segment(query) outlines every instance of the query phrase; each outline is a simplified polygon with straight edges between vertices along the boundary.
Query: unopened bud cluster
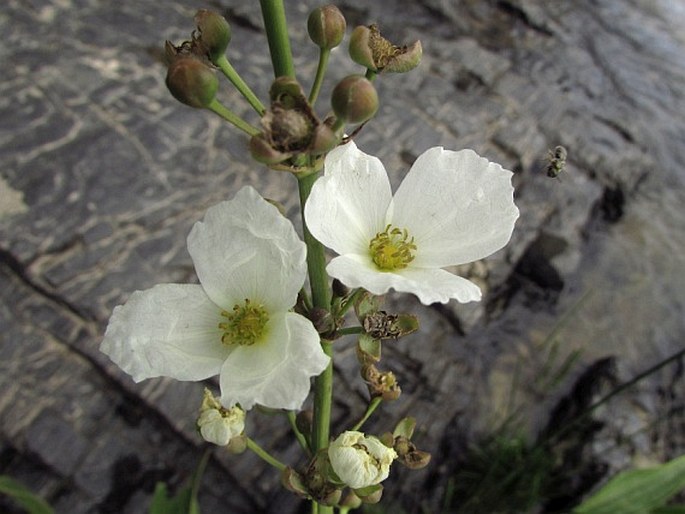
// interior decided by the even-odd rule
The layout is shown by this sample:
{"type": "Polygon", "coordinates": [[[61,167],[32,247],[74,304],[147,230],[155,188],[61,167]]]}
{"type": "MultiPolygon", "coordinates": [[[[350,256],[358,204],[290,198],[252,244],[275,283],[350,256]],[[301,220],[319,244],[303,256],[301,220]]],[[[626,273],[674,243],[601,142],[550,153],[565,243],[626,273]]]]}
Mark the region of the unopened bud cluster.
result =
{"type": "MultiPolygon", "coordinates": [[[[330,104],[334,117],[321,120],[313,109],[318,89],[307,96],[294,77],[277,77],[270,89],[270,104],[266,109],[228,63],[226,54],[231,38],[231,29],[227,20],[217,13],[202,8],[195,15],[196,28],[190,39],[177,46],[167,41],[166,54],[168,69],[166,83],[173,96],[181,102],[192,107],[210,109],[251,135],[249,146],[251,154],[256,160],[273,168],[286,170],[296,173],[317,171],[321,166],[323,156],[343,140],[346,124],[363,125],[378,112],[379,98],[371,79],[378,73],[408,71],[417,65],[421,56],[421,46],[418,41],[408,46],[396,46],[382,37],[376,25],[358,27],[353,30],[349,45],[349,53],[352,59],[366,68],[368,75],[356,74],[345,77],[333,87],[330,104]],[[248,100],[261,117],[259,129],[236,116],[218,102],[219,82],[216,70],[221,70],[248,100]]],[[[332,4],[313,9],[307,20],[307,30],[311,40],[320,50],[322,58],[316,81],[330,51],[341,44],[346,34],[347,24],[342,12],[332,4]]]]}

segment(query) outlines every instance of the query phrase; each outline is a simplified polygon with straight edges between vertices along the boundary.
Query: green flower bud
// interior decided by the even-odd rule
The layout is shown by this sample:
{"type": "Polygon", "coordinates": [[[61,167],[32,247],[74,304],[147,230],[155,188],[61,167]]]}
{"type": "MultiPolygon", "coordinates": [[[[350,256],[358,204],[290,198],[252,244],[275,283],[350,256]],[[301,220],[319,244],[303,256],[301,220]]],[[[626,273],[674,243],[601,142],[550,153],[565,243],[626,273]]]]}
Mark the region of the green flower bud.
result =
{"type": "Polygon", "coordinates": [[[383,37],[375,24],[368,27],[360,25],[354,29],[350,38],[349,49],[350,57],[356,62],[377,73],[384,72],[404,73],[418,66],[422,56],[422,47],[420,41],[400,47],[395,45],[383,37]]]}
{"type": "Polygon", "coordinates": [[[316,45],[323,49],[331,49],[339,45],[344,37],[346,26],[346,22],[344,17],[340,10],[334,5],[326,5],[315,9],[310,13],[307,24],[309,36],[316,45]]]}
{"type": "Polygon", "coordinates": [[[377,93],[372,83],[367,79],[361,75],[350,75],[337,84],[332,93],[331,102],[334,113],[339,117],[350,123],[363,123],[372,117],[378,110],[379,102],[377,93]]]}
{"type": "Polygon", "coordinates": [[[212,103],[218,90],[219,82],[214,70],[197,58],[191,55],[180,55],[173,59],[167,70],[166,83],[169,90],[176,99],[185,104],[197,108],[206,108],[212,103]]]}
{"type": "Polygon", "coordinates": [[[195,39],[202,48],[212,63],[216,63],[218,59],[224,55],[231,38],[231,29],[226,19],[220,15],[214,12],[204,9],[200,9],[196,14],[194,19],[199,32],[195,39]]]}

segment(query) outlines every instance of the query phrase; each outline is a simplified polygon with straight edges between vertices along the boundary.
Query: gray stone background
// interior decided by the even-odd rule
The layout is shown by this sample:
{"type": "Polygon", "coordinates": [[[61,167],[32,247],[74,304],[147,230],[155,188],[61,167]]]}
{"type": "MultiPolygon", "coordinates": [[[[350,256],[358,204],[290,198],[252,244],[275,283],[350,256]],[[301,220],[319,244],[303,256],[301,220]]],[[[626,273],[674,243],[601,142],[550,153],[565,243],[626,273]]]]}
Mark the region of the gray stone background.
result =
{"type": "MultiPolygon", "coordinates": [[[[380,77],[381,110],[356,139],[361,148],[382,158],[396,186],[414,159],[429,146],[469,147],[513,170],[521,215],[510,246],[483,262],[458,270],[480,282],[487,293],[480,305],[423,307],[411,298],[390,296],[388,306],[416,311],[422,322],[421,332],[386,349],[383,365],[397,374],[404,392],[400,400],[384,407],[367,429],[382,433],[407,413],[418,417],[417,444],[436,455],[429,470],[411,473],[395,470],[386,485],[386,497],[434,505],[454,455],[442,451],[456,435],[468,442],[516,409],[532,434],[546,422],[547,413],[585,367],[611,355],[622,381],[684,347],[685,225],[682,163],[685,159],[685,9],[679,0],[432,0],[377,2],[346,0],[340,4],[350,26],[378,22],[386,35],[400,43],[422,39],[425,54],[421,66],[409,75],[380,77]],[[548,336],[554,330],[561,356],[580,349],[581,361],[558,387],[545,387],[536,380],[550,362],[548,336]],[[569,148],[568,170],[558,181],[544,177],[545,152],[559,143],[569,148]],[[516,401],[508,400],[516,376],[516,401]]],[[[162,41],[188,38],[195,10],[203,6],[224,12],[234,28],[228,58],[263,99],[272,77],[258,3],[218,0],[203,4],[176,1],[8,0],[0,8],[2,79],[0,105],[0,473],[13,476],[47,498],[59,513],[145,513],[155,481],[166,480],[173,488],[189,478],[204,449],[192,426],[204,384],[152,380],[136,385],[97,350],[111,310],[132,292],[158,283],[196,281],[185,245],[185,236],[209,205],[230,197],[245,183],[283,204],[298,224],[294,179],[249,163],[244,137],[214,116],[177,104],[163,87],[162,41]]],[[[682,360],[651,377],[604,409],[605,430],[594,448],[613,472],[634,465],[663,461],[685,452],[682,360]]],[[[275,474],[252,455],[233,456],[214,450],[200,496],[203,513],[297,512],[303,505],[279,488],[275,474]]],[[[355,366],[352,340],[336,345],[336,427],[340,430],[363,413],[366,397],[355,366]]],[[[299,77],[306,88],[314,77],[316,53],[303,28],[313,1],[286,1],[299,77]]],[[[282,418],[251,413],[247,428],[254,438],[286,460],[298,463],[282,418]]],[[[341,49],[334,53],[323,100],[335,80],[359,70],[341,49]]],[[[227,105],[257,123],[245,102],[226,85],[220,94],[227,105]]]]}

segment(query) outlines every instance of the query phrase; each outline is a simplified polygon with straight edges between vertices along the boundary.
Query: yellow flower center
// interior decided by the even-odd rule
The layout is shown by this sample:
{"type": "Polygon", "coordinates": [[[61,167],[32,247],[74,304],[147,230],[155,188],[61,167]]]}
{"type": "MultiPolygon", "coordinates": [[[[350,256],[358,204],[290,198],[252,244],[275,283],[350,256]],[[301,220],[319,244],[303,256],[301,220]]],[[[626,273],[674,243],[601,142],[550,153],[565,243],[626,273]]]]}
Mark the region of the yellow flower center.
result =
{"type": "Polygon", "coordinates": [[[244,305],[236,304],[233,308],[232,312],[222,311],[220,315],[228,321],[219,323],[219,327],[223,332],[221,340],[224,345],[252,345],[256,342],[263,336],[265,327],[268,321],[268,314],[262,305],[252,305],[250,300],[246,298],[244,305]]]}
{"type": "Polygon", "coordinates": [[[375,237],[370,241],[369,246],[373,262],[383,271],[390,271],[399,270],[407,267],[410,262],[414,259],[417,247],[414,243],[414,237],[410,238],[407,230],[394,227],[388,224],[383,232],[377,233],[375,237]]]}

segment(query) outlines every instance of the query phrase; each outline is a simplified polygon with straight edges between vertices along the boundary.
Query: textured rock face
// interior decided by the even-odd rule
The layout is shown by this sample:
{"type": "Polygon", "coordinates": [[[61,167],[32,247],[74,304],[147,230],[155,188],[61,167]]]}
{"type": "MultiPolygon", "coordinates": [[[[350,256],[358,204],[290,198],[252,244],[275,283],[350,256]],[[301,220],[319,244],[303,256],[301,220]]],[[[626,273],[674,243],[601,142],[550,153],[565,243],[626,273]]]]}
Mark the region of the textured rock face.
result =
{"type": "MultiPolygon", "coordinates": [[[[379,114],[356,139],[361,148],[382,158],[396,185],[415,157],[430,146],[470,147],[516,172],[517,202],[522,212],[511,245],[491,258],[461,271],[479,279],[488,293],[480,305],[423,308],[407,297],[390,297],[389,305],[416,311],[422,319],[421,333],[388,348],[385,365],[398,375],[404,393],[369,428],[381,432],[409,412],[419,418],[422,448],[436,451],[447,427],[466,426],[465,437],[488,425],[518,362],[532,378],[544,366],[539,343],[581,295],[594,290],[561,335],[566,349],[584,347],[586,362],[608,354],[618,355],[620,371],[629,376],[681,347],[684,333],[682,299],[685,235],[681,162],[685,161],[685,43],[680,32],[685,15],[667,2],[547,2],[543,0],[348,2],[341,5],[349,24],[378,22],[392,40],[424,42],[424,61],[409,75],[381,77],[379,114]],[[544,155],[558,143],[569,149],[567,170],[558,181],[544,177],[544,155]]],[[[245,139],[213,116],[178,105],[165,89],[159,56],[163,39],[182,40],[192,29],[192,8],[172,2],[7,2],[2,9],[4,79],[0,85],[0,432],[0,473],[10,474],[49,499],[58,512],[144,512],[156,480],[179,484],[190,476],[203,451],[192,424],[202,396],[202,384],[155,380],[135,385],[97,350],[110,311],[132,291],[163,282],[195,281],[184,238],[208,207],[248,184],[284,204],[296,222],[296,186],[292,178],[249,163],[245,139]]],[[[297,512],[298,500],[280,490],[274,473],[249,454],[238,457],[215,454],[200,495],[203,513],[297,512]]],[[[263,99],[272,76],[257,2],[224,6],[234,31],[230,59],[263,99]]],[[[352,342],[339,343],[338,421],[363,414],[365,394],[358,380],[352,342]]],[[[653,429],[653,440],[634,440],[634,452],[652,458],[667,458],[683,452],[683,418],[673,411],[653,429]]],[[[287,2],[298,71],[306,84],[313,78],[317,55],[306,37],[306,15],[314,2],[287,2]]],[[[668,397],[684,385],[682,376],[666,371],[636,393],[646,424],[669,411],[668,397]]],[[[253,437],[282,456],[294,455],[283,420],[257,414],[247,424],[253,437]]],[[[417,496],[426,474],[397,473],[388,483],[387,496],[417,496]]],[[[358,71],[340,51],[333,54],[332,76],[321,96],[326,99],[333,79],[358,71]]],[[[226,103],[250,118],[249,107],[231,89],[224,88],[226,103]]],[[[639,425],[639,415],[619,406],[617,419],[639,425]]],[[[545,405],[530,411],[533,429],[544,417],[545,405]]],[[[449,465],[437,454],[432,468],[439,473],[449,465]]]]}

